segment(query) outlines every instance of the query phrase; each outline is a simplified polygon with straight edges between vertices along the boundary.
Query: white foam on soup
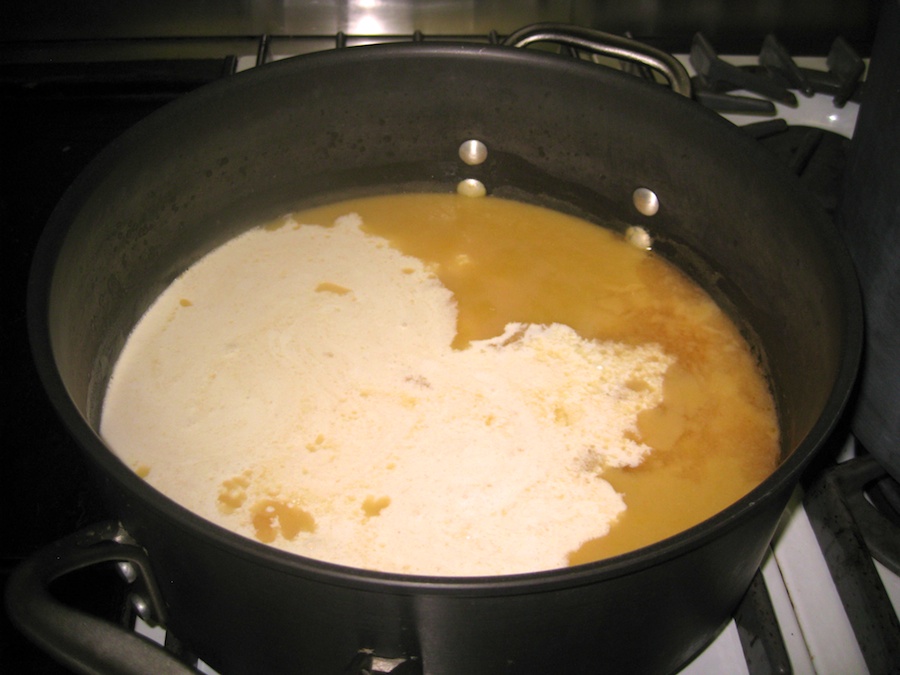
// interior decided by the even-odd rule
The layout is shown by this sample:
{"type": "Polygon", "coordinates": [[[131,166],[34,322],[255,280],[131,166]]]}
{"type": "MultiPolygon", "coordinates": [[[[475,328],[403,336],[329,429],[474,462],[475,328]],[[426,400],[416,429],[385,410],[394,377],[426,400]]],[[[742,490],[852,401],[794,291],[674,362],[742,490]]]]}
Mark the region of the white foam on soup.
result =
{"type": "Polygon", "coordinates": [[[115,369],[103,407],[101,435],[121,458],[167,496],[219,525],[294,553],[355,567],[429,575],[492,575],[558,568],[567,565],[567,555],[586,541],[604,535],[625,509],[624,500],[602,476],[604,467],[637,466],[651,449],[637,440],[637,414],[660,404],[664,372],[673,361],[657,344],[634,345],[583,339],[566,325],[507,324],[504,334],[453,349],[457,313],[453,295],[419,259],[401,254],[384,239],[361,231],[361,219],[353,213],[324,226],[287,220],[283,227],[253,229],[207,255],[176,280],[159,298],[132,333],[115,369]]]}

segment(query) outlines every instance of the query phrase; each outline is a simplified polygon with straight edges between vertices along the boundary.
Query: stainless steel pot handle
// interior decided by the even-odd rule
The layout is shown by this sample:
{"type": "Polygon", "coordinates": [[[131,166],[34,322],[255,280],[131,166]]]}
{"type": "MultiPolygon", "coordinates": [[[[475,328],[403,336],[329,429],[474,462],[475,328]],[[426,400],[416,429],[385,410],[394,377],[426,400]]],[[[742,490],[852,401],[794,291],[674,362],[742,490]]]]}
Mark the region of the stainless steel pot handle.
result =
{"type": "Polygon", "coordinates": [[[135,573],[131,582],[142,581],[141,597],[148,607],[148,615],[161,624],[165,619],[164,604],[150,579],[149,561],[143,549],[128,542],[127,533],[116,523],[102,523],[66,537],[40,550],[17,567],[10,576],[6,591],[6,609],[13,623],[28,638],[62,664],[76,672],[127,675],[143,675],[150,673],[173,675],[197,675],[198,672],[161,647],[142,637],[121,627],[63,604],[50,593],[49,585],[55,580],[77,570],[107,562],[116,562],[135,573]]]}
{"type": "Polygon", "coordinates": [[[648,67],[662,74],[676,93],[692,98],[690,76],[683,65],[673,56],[663,51],[632,39],[591,29],[566,24],[548,23],[539,23],[524,27],[507,36],[503,43],[505,46],[522,47],[538,42],[550,42],[570,46],[632,62],[648,67]]]}

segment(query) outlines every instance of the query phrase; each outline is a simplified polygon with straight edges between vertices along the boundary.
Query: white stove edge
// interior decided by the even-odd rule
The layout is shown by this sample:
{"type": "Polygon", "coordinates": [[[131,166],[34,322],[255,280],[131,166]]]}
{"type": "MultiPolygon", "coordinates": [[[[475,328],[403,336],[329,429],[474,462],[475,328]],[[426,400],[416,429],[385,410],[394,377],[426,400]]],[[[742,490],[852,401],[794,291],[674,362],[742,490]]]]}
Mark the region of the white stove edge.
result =
{"type": "MultiPolygon", "coordinates": [[[[796,108],[775,101],[775,114],[769,115],[722,114],[722,116],[738,126],[779,118],[783,119],[790,125],[808,126],[820,128],[851,138],[855,128],[859,107],[857,103],[850,101],[840,108],[835,107],[832,95],[818,94],[808,97],[797,93],[798,104],[796,108]]],[[[824,71],[828,70],[826,57],[798,57],[794,59],[798,67],[824,71]]],[[[737,66],[759,64],[759,56],[723,55],[722,60],[737,66]]],[[[691,76],[696,74],[688,55],[676,54],[676,58],[681,62],[691,76]]],[[[729,93],[739,96],[760,97],[752,92],[740,90],[729,93]]],[[[869,61],[865,58],[866,67],[869,61]]]]}

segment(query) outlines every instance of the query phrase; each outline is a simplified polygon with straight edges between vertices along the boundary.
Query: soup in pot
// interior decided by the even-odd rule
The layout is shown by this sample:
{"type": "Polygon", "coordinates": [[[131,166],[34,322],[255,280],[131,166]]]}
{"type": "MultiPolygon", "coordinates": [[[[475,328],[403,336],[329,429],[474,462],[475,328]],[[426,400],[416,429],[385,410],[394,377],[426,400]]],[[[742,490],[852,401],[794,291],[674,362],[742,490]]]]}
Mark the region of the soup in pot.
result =
{"type": "Polygon", "coordinates": [[[756,356],[733,323],[708,295],[671,264],[612,230],[545,208],[493,197],[476,198],[447,194],[410,194],[364,198],[293,213],[244,233],[202,258],[169,286],[135,327],[116,365],[104,402],[101,433],[114,452],[154,487],[189,509],[225,528],[297,554],[349,566],[398,573],[459,576],[520,573],[579,564],[632,550],[685,530],[739,499],[775,470],[780,439],[773,400],[756,356]]]}

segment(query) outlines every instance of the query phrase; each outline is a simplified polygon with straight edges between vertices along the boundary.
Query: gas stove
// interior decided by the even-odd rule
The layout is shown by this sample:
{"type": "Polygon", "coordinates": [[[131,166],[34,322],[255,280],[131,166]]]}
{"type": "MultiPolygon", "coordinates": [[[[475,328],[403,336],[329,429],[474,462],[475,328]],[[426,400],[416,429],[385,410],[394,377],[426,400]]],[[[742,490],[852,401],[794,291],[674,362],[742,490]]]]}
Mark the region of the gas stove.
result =
{"type": "MultiPolygon", "coordinates": [[[[370,34],[339,31],[330,35],[209,36],[152,40],[116,39],[5,44],[7,57],[0,66],[0,94],[4,134],[3,205],[9,243],[3,248],[8,292],[4,307],[14,358],[6,364],[18,404],[4,412],[13,438],[5,451],[3,575],[41,546],[87,524],[108,518],[74,445],[46,401],[32,367],[25,333],[24,296],[29,260],[42,226],[63,190],[98,150],[153,110],[204,83],[278,59],[315,51],[383,41],[465,40],[492,43],[502,42],[502,34],[370,34]]],[[[713,673],[889,673],[900,667],[900,517],[891,509],[892,491],[871,487],[892,479],[843,426],[798,489],[783,516],[769,552],[742,604],[715,640],[680,672],[690,675],[713,673]]],[[[789,165],[830,214],[836,213],[841,174],[865,89],[865,60],[838,36],[826,55],[792,58],[774,36],[766,36],[757,54],[718,54],[711,39],[697,31],[678,58],[691,78],[694,100],[725,115],[789,165]]],[[[133,602],[126,583],[88,572],[60,588],[61,595],[179,652],[177,639],[142,619],[141,604],[133,602]]],[[[28,664],[28,672],[67,672],[3,623],[3,660],[28,664]]],[[[363,654],[358,665],[360,673],[410,672],[410,664],[363,654]]],[[[609,67],[605,57],[569,48],[571,57],[598,60],[598,67],[609,67]]],[[[184,655],[200,672],[214,673],[198,656],[184,655]]],[[[611,64],[643,77],[655,77],[633,64],[611,64]]]]}

